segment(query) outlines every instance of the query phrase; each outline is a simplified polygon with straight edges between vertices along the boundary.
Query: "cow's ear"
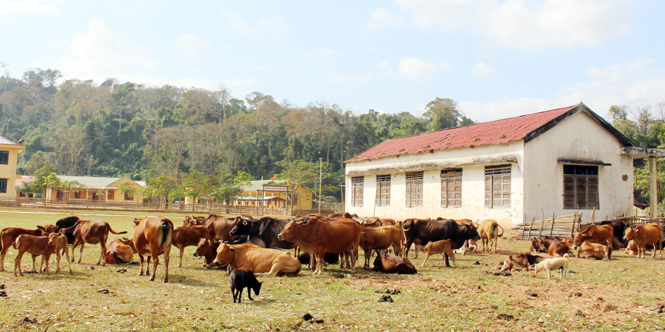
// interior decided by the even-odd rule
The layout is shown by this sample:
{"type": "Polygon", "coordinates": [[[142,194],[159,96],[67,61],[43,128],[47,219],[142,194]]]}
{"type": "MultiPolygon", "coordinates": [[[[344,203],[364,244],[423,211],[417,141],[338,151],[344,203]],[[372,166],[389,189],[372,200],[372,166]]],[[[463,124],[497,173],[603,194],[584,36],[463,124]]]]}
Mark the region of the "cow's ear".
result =
{"type": "Polygon", "coordinates": [[[43,226],[39,226],[38,224],[37,229],[44,230],[45,230],[43,226]]]}

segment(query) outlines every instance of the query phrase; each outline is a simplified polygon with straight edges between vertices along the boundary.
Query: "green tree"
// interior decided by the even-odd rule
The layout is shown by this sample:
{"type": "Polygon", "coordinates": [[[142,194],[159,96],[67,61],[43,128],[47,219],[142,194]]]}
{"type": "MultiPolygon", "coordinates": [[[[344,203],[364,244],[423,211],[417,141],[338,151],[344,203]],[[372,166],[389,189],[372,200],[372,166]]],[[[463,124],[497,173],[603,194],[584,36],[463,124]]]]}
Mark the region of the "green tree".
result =
{"type": "Polygon", "coordinates": [[[227,213],[229,212],[228,208],[233,202],[243,191],[243,186],[249,185],[252,178],[250,174],[241,171],[240,170],[234,178],[233,174],[227,172],[220,174],[219,185],[212,190],[210,196],[214,197],[217,201],[227,205],[227,213]]]}
{"type": "Polygon", "coordinates": [[[128,197],[133,198],[136,194],[138,190],[138,188],[130,182],[123,182],[119,187],[119,189],[122,193],[128,197]]]}
{"type": "MultiPolygon", "coordinates": [[[[296,160],[292,162],[284,160],[276,162],[276,165],[282,167],[283,171],[279,175],[279,179],[287,179],[291,193],[289,198],[290,202],[293,202],[295,198],[299,197],[302,192],[296,192],[301,188],[305,188],[318,195],[318,185],[320,174],[320,167],[319,163],[314,163],[301,160],[296,160]]],[[[320,175],[324,182],[330,179],[336,178],[338,174],[331,172],[324,172],[320,175]]],[[[327,185],[325,188],[325,192],[334,191],[336,186],[327,185]]],[[[323,168],[325,169],[327,163],[323,163],[323,168]]]]}
{"type": "Polygon", "coordinates": [[[165,200],[165,208],[168,208],[168,203],[170,198],[171,192],[173,192],[177,186],[176,180],[174,176],[164,175],[154,178],[148,179],[148,185],[143,194],[147,197],[156,197],[165,200]]]}
{"type": "Polygon", "coordinates": [[[202,198],[209,198],[215,187],[219,182],[215,176],[211,175],[206,175],[193,169],[181,182],[179,186],[173,191],[171,195],[181,197],[192,197],[192,211],[194,211],[197,199],[202,198]]]}

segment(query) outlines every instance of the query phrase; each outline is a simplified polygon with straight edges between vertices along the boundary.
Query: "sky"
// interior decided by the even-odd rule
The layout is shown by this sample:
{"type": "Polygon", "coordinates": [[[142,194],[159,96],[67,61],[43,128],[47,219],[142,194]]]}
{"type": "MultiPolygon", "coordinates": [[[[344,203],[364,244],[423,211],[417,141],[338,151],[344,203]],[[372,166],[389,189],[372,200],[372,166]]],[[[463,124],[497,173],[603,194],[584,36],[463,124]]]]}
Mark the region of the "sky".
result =
{"type": "Polygon", "coordinates": [[[187,88],[228,89],[233,97],[241,99],[257,91],[302,108],[313,102],[326,102],[357,113],[373,110],[388,113],[409,112],[421,116],[427,103],[437,98],[449,98],[457,102],[463,114],[475,121],[487,121],[577,104],[581,101],[603,117],[611,105],[657,105],[665,100],[665,0],[515,0],[277,1],[178,1],[0,0],[0,59],[11,76],[20,77],[29,68],[58,69],[66,79],[94,80],[98,84],[109,78],[155,86],[168,84],[187,88]]]}

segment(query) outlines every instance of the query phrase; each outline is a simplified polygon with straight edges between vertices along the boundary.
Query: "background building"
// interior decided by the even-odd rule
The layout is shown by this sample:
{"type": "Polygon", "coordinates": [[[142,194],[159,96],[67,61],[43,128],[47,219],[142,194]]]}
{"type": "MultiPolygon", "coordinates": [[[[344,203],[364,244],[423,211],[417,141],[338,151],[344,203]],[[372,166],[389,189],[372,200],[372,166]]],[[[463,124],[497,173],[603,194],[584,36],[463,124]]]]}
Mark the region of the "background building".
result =
{"type": "MultiPolygon", "coordinates": [[[[16,195],[15,186],[17,175],[16,171],[17,167],[17,163],[18,153],[23,151],[25,146],[20,144],[15,143],[1,136],[0,137],[0,199],[13,199],[16,195]]],[[[21,179],[21,176],[17,177],[21,179]]]]}

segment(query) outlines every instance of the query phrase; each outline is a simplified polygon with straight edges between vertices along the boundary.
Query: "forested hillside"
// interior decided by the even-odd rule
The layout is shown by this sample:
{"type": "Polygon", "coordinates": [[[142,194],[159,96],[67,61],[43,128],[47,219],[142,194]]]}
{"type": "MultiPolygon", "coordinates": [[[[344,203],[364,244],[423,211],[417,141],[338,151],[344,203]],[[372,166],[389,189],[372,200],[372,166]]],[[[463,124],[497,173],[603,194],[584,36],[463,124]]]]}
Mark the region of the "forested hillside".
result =
{"type": "Polygon", "coordinates": [[[410,109],[398,114],[380,114],[372,110],[364,114],[357,114],[324,101],[314,101],[305,106],[293,105],[286,100],[277,101],[271,96],[257,91],[245,96],[232,96],[226,88],[215,92],[197,88],[186,89],[172,86],[152,87],[109,79],[99,84],[93,81],[67,80],[58,84],[63,77],[58,70],[32,69],[17,78],[5,73],[0,79],[0,135],[26,145],[24,153],[20,154],[19,171],[24,174],[33,174],[47,161],[58,175],[127,176],[135,180],[145,180],[167,175],[178,180],[193,171],[208,175],[235,174],[240,171],[248,173],[255,179],[269,178],[283,170],[276,162],[302,160],[317,163],[320,157],[326,164],[326,171],[339,174],[336,178],[329,178],[330,184],[337,186],[342,180],[344,161],[384,140],[473,123],[459,112],[454,100],[437,98],[428,103],[424,116],[415,116],[410,109]]]}

